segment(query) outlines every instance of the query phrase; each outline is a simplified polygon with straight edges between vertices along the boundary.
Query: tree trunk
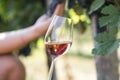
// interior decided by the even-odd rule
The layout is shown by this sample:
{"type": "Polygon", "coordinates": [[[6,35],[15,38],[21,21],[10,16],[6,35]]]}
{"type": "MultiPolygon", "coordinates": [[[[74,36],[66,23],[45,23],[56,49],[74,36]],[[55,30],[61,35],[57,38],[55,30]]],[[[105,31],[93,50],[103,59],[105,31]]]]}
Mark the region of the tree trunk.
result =
{"type": "Polygon", "coordinates": [[[117,52],[114,53],[110,55],[102,56],[96,56],[95,58],[96,62],[97,76],[97,80],[119,80],[118,67],[118,61],[117,56],[117,52]]]}
{"type": "MultiPolygon", "coordinates": [[[[109,55],[103,56],[95,56],[96,65],[97,75],[97,80],[119,80],[119,76],[118,63],[117,51],[115,51],[115,52],[109,55]]],[[[98,23],[97,25],[98,19],[98,15],[92,15],[91,19],[92,17],[92,28],[93,32],[92,30],[93,34],[93,37],[95,37],[97,33],[98,29],[97,31],[98,23]]],[[[96,41],[95,44],[97,44],[96,41]]]]}

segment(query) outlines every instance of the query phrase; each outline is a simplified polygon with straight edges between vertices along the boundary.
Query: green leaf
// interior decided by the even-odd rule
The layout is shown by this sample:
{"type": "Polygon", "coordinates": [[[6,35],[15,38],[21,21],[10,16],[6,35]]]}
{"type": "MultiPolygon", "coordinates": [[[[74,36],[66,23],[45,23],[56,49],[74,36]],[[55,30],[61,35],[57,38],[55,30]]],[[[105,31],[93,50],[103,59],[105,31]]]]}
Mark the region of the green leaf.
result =
{"type": "Polygon", "coordinates": [[[118,9],[114,6],[113,5],[109,5],[105,7],[104,7],[101,12],[101,13],[105,14],[114,15],[112,14],[116,15],[114,14],[119,14],[119,13],[118,9]]]}
{"type": "Polygon", "coordinates": [[[105,0],[94,0],[90,8],[90,10],[89,14],[90,14],[95,11],[99,9],[105,2],[105,0]]]}
{"type": "Polygon", "coordinates": [[[112,15],[100,17],[99,19],[99,23],[100,27],[103,27],[107,25],[109,26],[107,27],[111,26],[116,27],[120,25],[118,23],[119,19],[119,15],[117,13],[116,15],[112,15]]]}
{"type": "Polygon", "coordinates": [[[114,52],[114,51],[118,49],[119,45],[120,39],[119,39],[114,42],[113,43],[109,49],[108,50],[109,55],[110,54],[114,52]]]}
{"type": "Polygon", "coordinates": [[[109,40],[113,41],[116,40],[117,32],[118,32],[118,28],[114,26],[113,28],[113,26],[109,26],[108,29],[109,31],[108,32],[109,40]]]}
{"type": "Polygon", "coordinates": [[[96,38],[95,36],[95,40],[99,43],[103,43],[102,42],[108,41],[108,33],[107,32],[104,32],[102,33],[97,34],[96,38]]]}
{"type": "Polygon", "coordinates": [[[119,44],[120,40],[116,40],[117,27],[115,27],[115,28],[110,26],[109,29],[109,31],[100,33],[96,35],[98,36],[95,37],[95,39],[97,43],[95,46],[95,47],[92,51],[93,54],[98,55],[104,55],[109,54],[115,51],[119,46],[119,44]]]}
{"type": "Polygon", "coordinates": [[[120,26],[119,18],[120,18],[119,14],[120,14],[119,10],[114,6],[112,5],[107,5],[109,6],[105,6],[102,10],[101,13],[106,14],[108,15],[106,16],[102,16],[104,17],[99,18],[99,21],[100,27],[109,26],[117,27],[120,26]]]}
{"type": "Polygon", "coordinates": [[[97,34],[97,37],[96,35],[95,39],[97,43],[95,47],[92,51],[93,54],[98,55],[102,55],[109,54],[114,51],[118,48],[118,44],[117,46],[118,42],[120,42],[120,40],[116,41],[117,27],[110,26],[109,28],[108,26],[108,31],[97,34]],[[117,42],[114,42],[115,41],[117,42]]]}
{"type": "Polygon", "coordinates": [[[99,23],[100,27],[102,27],[106,25],[110,22],[111,18],[111,16],[103,16],[105,17],[100,17],[99,19],[99,23]]]}
{"type": "Polygon", "coordinates": [[[119,15],[115,14],[117,15],[110,15],[112,16],[110,21],[108,25],[108,28],[109,26],[114,27],[114,28],[120,26],[118,25],[119,19],[119,15]]]}
{"type": "Polygon", "coordinates": [[[95,40],[99,43],[101,43],[109,41],[114,41],[116,39],[117,29],[116,28],[112,28],[110,31],[110,28],[108,32],[104,32],[97,34],[97,37],[96,35],[95,40]]]}
{"type": "Polygon", "coordinates": [[[120,28],[120,15],[117,23],[118,26],[116,27],[120,28]]]}
{"type": "Polygon", "coordinates": [[[110,45],[111,47],[111,43],[107,41],[106,42],[100,43],[99,42],[96,46],[95,44],[95,47],[92,51],[93,54],[96,55],[103,55],[107,54],[107,50],[109,47],[110,45]]]}

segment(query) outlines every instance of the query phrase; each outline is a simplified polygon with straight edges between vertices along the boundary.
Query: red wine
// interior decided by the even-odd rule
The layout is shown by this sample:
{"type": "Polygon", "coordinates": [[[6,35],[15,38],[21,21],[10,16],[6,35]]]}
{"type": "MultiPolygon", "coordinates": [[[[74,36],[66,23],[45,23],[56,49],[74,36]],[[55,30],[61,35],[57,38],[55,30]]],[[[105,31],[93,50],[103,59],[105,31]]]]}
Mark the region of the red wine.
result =
{"type": "Polygon", "coordinates": [[[46,47],[47,53],[53,55],[55,57],[56,57],[63,54],[64,53],[66,53],[69,49],[72,43],[71,41],[66,41],[64,42],[48,42],[44,43],[46,44],[46,47]]]}

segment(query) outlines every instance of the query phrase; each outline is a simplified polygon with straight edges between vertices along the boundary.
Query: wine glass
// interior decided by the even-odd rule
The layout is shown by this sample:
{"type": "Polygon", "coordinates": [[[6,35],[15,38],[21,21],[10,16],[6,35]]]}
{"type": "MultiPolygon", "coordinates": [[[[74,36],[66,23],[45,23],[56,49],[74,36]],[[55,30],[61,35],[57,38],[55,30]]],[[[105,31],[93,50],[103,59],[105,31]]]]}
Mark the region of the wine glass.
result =
{"type": "Polygon", "coordinates": [[[69,18],[59,16],[55,15],[53,18],[53,19],[46,33],[45,38],[45,44],[47,53],[50,54],[50,55],[52,59],[51,67],[50,68],[48,80],[51,80],[53,71],[54,62],[57,57],[62,55],[66,53],[67,53],[67,52],[70,48],[72,44],[73,28],[73,24],[71,19],[69,18]]]}

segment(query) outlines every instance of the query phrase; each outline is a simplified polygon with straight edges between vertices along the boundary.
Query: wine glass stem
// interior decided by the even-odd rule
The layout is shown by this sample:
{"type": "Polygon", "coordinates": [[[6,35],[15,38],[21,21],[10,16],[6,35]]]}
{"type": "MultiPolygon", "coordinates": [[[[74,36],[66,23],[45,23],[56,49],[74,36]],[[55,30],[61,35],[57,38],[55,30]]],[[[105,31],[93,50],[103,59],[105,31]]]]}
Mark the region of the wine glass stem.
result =
{"type": "Polygon", "coordinates": [[[50,67],[48,80],[52,80],[52,78],[54,67],[54,59],[52,59],[51,67],[50,67]]]}

